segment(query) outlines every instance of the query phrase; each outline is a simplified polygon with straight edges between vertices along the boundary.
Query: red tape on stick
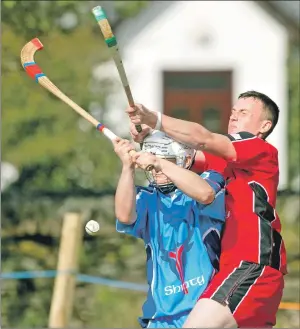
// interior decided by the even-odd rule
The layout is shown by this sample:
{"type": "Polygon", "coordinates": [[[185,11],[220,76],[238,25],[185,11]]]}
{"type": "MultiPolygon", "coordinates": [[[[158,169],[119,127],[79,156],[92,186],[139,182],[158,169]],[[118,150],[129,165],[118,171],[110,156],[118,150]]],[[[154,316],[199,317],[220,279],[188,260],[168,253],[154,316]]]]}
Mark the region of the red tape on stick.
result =
{"type": "Polygon", "coordinates": [[[43,49],[43,45],[38,38],[36,38],[30,41],[37,47],[37,50],[39,50],[43,49]]]}
{"type": "Polygon", "coordinates": [[[26,72],[32,79],[36,79],[36,75],[38,74],[39,75],[43,73],[41,69],[35,62],[30,62],[32,63],[26,63],[24,64],[24,68],[26,72]]]}

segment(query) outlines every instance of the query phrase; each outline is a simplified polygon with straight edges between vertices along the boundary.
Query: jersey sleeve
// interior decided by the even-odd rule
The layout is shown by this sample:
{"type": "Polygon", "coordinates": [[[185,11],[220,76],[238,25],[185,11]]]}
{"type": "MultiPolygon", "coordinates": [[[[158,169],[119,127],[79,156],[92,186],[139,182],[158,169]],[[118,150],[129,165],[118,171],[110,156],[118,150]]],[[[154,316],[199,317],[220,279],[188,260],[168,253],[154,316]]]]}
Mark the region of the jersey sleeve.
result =
{"type": "Polygon", "coordinates": [[[216,194],[222,190],[225,186],[225,180],[223,176],[218,172],[214,170],[208,170],[204,172],[199,176],[203,179],[214,189],[215,193],[216,194]]]}
{"type": "Polygon", "coordinates": [[[138,238],[144,239],[146,226],[147,222],[147,215],[148,211],[146,199],[146,193],[141,188],[137,187],[136,196],[136,211],[137,217],[136,221],[132,224],[128,225],[121,222],[117,219],[116,222],[116,228],[117,232],[122,233],[124,233],[135,237],[138,238]]]}
{"type": "Polygon", "coordinates": [[[226,161],[223,159],[207,152],[203,151],[203,153],[202,151],[203,157],[198,157],[196,156],[193,164],[191,169],[195,172],[199,173],[203,173],[205,171],[210,170],[214,170],[220,173],[223,173],[225,169],[226,165],[226,161]]]}
{"type": "Polygon", "coordinates": [[[229,134],[225,135],[231,140],[236,152],[236,160],[227,160],[230,162],[236,167],[242,166],[244,168],[250,167],[259,169],[265,167],[272,164],[272,163],[276,165],[277,161],[277,150],[269,144],[264,140],[250,133],[246,132],[242,132],[234,134],[229,134]],[[267,166],[266,161],[266,158],[270,162],[267,166]]]}
{"type": "Polygon", "coordinates": [[[213,170],[209,170],[199,175],[214,189],[215,193],[215,198],[212,203],[205,205],[199,204],[201,211],[201,216],[205,216],[219,220],[223,222],[225,221],[225,180],[223,176],[218,172],[213,170]]]}

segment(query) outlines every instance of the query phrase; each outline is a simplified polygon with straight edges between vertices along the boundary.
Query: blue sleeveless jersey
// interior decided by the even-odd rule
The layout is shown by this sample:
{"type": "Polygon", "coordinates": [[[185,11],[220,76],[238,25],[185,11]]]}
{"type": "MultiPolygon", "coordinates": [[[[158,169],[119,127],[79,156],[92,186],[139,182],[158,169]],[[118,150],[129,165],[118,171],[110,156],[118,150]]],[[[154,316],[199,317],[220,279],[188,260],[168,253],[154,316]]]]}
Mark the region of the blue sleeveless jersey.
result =
{"type": "Polygon", "coordinates": [[[131,225],[123,224],[117,220],[117,232],[128,234],[144,240],[147,257],[147,279],[149,286],[147,299],[143,307],[143,316],[140,323],[146,323],[151,319],[157,319],[186,313],[191,311],[199,297],[207,286],[215,270],[218,270],[220,250],[220,239],[225,218],[224,184],[225,185],[224,177],[215,171],[206,171],[200,175],[214,188],[216,195],[215,199],[210,205],[202,205],[177,189],[172,194],[164,194],[154,187],[137,187],[136,207],[137,219],[135,223],[131,225]]]}

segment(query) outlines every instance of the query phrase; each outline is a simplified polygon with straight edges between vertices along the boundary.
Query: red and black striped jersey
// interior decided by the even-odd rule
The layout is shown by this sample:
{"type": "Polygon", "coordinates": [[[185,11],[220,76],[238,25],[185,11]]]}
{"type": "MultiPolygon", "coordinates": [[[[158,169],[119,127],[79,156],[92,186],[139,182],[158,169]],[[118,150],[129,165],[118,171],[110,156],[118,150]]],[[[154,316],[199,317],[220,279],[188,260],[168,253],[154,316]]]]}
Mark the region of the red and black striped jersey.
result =
{"type": "MultiPolygon", "coordinates": [[[[236,159],[232,161],[225,160],[205,153],[205,170],[211,168],[223,173],[227,181],[226,192],[226,208],[227,216],[222,239],[222,250],[220,262],[220,267],[230,264],[231,265],[239,264],[241,260],[248,261],[270,266],[277,269],[286,275],[287,271],[285,246],[281,236],[281,225],[279,217],[275,210],[276,204],[277,190],[279,179],[278,156],[278,152],[276,148],[262,139],[247,132],[241,132],[237,134],[230,134],[226,135],[231,140],[236,152],[236,159]]],[[[200,164],[197,164],[197,158],[194,166],[200,168],[200,164]]]]}

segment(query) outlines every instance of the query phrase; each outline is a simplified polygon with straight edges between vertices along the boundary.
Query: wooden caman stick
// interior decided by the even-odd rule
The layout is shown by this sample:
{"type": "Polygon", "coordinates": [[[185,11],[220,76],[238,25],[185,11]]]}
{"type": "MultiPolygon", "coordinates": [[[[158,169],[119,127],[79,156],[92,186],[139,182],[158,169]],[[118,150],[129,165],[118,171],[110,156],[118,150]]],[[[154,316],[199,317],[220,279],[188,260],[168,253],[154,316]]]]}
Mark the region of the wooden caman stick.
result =
{"type": "Polygon", "coordinates": [[[36,51],[43,49],[43,45],[37,37],[29,42],[22,48],[21,53],[21,63],[27,74],[46,89],[56,96],[69,106],[85,119],[95,126],[96,128],[112,141],[117,137],[114,133],[97,120],[86,111],[68,97],[55,86],[42,71],[40,67],[35,63],[34,59],[34,55],[36,51]]]}
{"type": "MultiPolygon", "coordinates": [[[[105,41],[107,45],[111,51],[114,61],[121,79],[124,90],[128,100],[129,105],[134,108],[134,101],[124,67],[120,54],[116,38],[113,33],[105,13],[101,6],[97,6],[92,9],[92,12],[96,19],[104,37],[105,41]]],[[[141,125],[136,125],[136,130],[139,132],[143,131],[141,125]]]]}

